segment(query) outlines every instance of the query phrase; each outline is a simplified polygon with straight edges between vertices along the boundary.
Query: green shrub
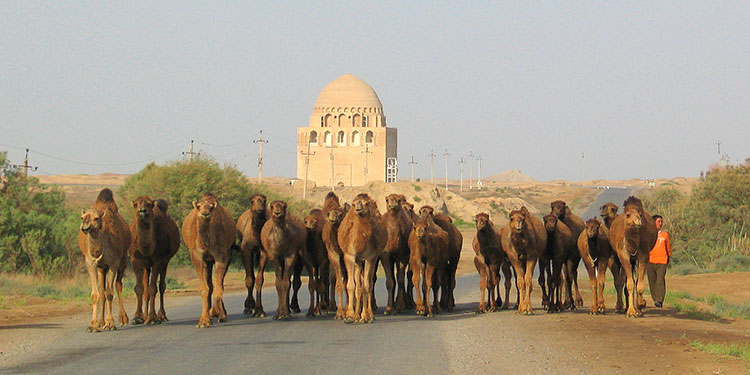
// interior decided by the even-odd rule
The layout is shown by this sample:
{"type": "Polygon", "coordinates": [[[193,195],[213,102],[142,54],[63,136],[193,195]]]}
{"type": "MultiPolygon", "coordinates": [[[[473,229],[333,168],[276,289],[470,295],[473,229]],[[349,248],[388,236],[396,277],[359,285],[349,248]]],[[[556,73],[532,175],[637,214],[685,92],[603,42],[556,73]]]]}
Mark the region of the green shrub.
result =
{"type": "Polygon", "coordinates": [[[413,198],[412,198],[415,203],[417,203],[421,201],[422,199],[419,197],[415,195],[413,198]]]}
{"type": "Polygon", "coordinates": [[[413,187],[416,192],[418,192],[422,190],[421,186],[420,186],[416,184],[412,184],[413,187]]]}

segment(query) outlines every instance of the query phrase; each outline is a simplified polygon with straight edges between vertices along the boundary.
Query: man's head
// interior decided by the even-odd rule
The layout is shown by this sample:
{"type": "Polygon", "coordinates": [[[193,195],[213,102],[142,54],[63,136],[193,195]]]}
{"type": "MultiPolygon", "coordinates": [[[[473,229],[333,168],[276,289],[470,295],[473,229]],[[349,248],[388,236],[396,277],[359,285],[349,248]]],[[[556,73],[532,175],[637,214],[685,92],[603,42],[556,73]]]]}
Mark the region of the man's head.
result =
{"type": "Polygon", "coordinates": [[[663,225],[663,217],[660,215],[653,215],[652,217],[654,220],[655,225],[657,230],[661,230],[663,225]]]}

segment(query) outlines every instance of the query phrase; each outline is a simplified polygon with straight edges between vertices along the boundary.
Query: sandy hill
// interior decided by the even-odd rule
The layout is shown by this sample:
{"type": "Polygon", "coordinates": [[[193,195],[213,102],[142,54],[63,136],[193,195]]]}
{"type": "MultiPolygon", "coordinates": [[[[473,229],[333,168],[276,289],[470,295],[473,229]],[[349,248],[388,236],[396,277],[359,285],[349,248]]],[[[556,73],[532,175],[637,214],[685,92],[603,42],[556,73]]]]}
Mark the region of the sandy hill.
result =
{"type": "Polygon", "coordinates": [[[530,182],[536,181],[531,177],[522,173],[519,169],[513,169],[511,170],[507,170],[491,176],[485,178],[486,181],[507,182],[513,183],[530,182]]]}

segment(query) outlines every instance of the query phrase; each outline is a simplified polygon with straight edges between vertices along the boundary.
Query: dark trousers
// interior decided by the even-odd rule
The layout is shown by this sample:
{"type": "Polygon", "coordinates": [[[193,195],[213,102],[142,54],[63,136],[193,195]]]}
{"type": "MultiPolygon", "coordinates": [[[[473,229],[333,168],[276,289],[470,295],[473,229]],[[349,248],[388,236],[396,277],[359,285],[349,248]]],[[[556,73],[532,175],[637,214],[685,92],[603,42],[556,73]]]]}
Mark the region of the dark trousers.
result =
{"type": "Polygon", "coordinates": [[[646,271],[649,283],[650,293],[653,301],[663,303],[666,291],[665,280],[665,276],[667,268],[667,264],[662,264],[648,263],[646,271]]]}

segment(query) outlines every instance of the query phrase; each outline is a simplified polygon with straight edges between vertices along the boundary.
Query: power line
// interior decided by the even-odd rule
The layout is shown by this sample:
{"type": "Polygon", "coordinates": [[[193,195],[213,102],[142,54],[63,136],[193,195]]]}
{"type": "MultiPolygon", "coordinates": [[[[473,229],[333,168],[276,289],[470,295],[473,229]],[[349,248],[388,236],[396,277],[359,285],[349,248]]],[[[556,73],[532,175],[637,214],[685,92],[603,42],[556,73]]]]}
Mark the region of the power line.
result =
{"type": "Polygon", "coordinates": [[[460,191],[463,191],[463,166],[465,162],[463,158],[464,157],[461,157],[458,163],[459,163],[460,175],[460,191]]]}
{"type": "Polygon", "coordinates": [[[431,154],[426,155],[430,158],[430,183],[433,184],[434,184],[434,157],[436,156],[433,151],[432,149],[430,153],[431,154]]]}
{"type": "Polygon", "coordinates": [[[189,151],[185,152],[182,152],[182,155],[189,155],[189,161],[192,162],[193,160],[194,154],[195,156],[199,155],[199,153],[194,152],[194,142],[195,141],[191,140],[190,143],[189,151]]]}
{"type": "Polygon", "coordinates": [[[448,153],[448,150],[446,149],[444,154],[442,155],[445,156],[445,186],[446,192],[448,189],[448,157],[452,154],[448,153]]]}
{"type": "Polygon", "coordinates": [[[310,152],[311,143],[309,138],[309,134],[308,133],[307,151],[300,151],[304,156],[305,154],[305,176],[303,190],[303,201],[306,200],[307,190],[308,178],[309,162],[310,156],[315,154],[315,152],[310,152]]]}
{"type": "Polygon", "coordinates": [[[39,168],[36,166],[30,166],[28,163],[28,156],[29,150],[27,147],[25,150],[24,164],[22,165],[16,164],[12,164],[13,167],[18,168],[23,168],[24,170],[24,176],[28,178],[28,172],[30,168],[33,171],[35,171],[39,168]]]}
{"type": "Polygon", "coordinates": [[[410,162],[407,163],[411,165],[411,182],[414,182],[414,165],[419,164],[415,161],[413,155],[410,162]]]}
{"type": "Polygon", "coordinates": [[[263,137],[262,130],[260,130],[259,139],[255,140],[253,140],[253,143],[255,143],[259,145],[258,161],[258,167],[259,171],[258,182],[260,184],[262,184],[262,178],[263,156],[263,144],[268,142],[267,140],[263,140],[263,137]]]}
{"type": "MultiPolygon", "coordinates": [[[[67,159],[52,155],[32,149],[28,149],[30,153],[35,154],[56,160],[74,164],[91,166],[106,167],[115,167],[132,165],[136,164],[140,164],[162,158],[171,154],[175,154],[180,147],[177,147],[163,154],[146,159],[137,161],[121,163],[97,163],[85,162],[67,159]]],[[[6,147],[21,150],[25,150],[25,148],[11,145],[4,144],[0,144],[1,147],[6,147]]]]}

